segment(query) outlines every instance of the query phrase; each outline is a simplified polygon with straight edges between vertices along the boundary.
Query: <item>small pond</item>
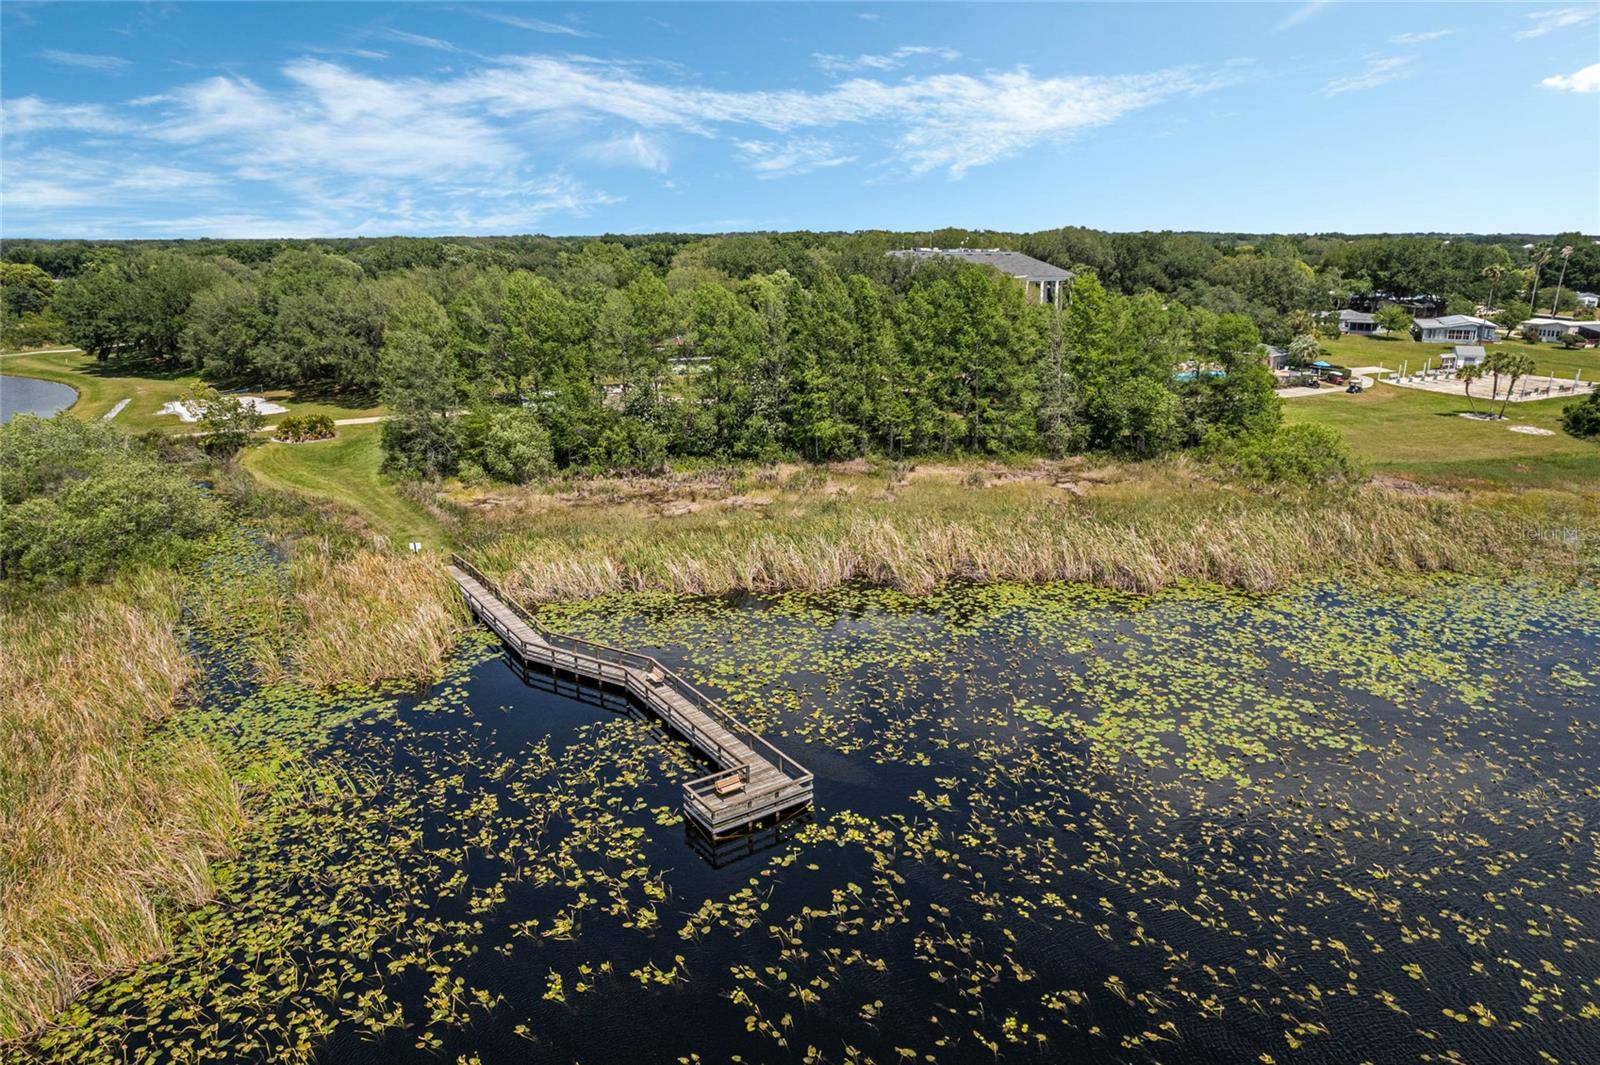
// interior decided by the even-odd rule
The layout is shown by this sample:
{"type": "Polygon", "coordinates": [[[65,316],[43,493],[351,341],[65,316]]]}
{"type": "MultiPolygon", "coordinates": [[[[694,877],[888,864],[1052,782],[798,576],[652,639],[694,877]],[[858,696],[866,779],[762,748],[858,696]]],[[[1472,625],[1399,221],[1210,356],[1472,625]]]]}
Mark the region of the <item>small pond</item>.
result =
{"type": "Polygon", "coordinates": [[[77,397],[76,391],[66,384],[28,377],[4,375],[0,377],[0,424],[8,422],[17,414],[32,414],[44,417],[49,417],[72,406],[77,397]]]}
{"type": "Polygon", "coordinates": [[[917,599],[875,590],[706,602],[627,597],[550,612],[552,624],[655,652],[705,685],[817,774],[815,818],[724,864],[691,847],[677,809],[680,783],[702,769],[623,701],[515,670],[485,638],[468,641],[443,684],[417,697],[222,689],[191,723],[272,764],[251,783],[271,797],[213,904],[188,919],[171,955],[85,995],[36,1053],[41,1060],[296,1060],[338,1062],[1123,1062],[1600,1061],[1600,593],[1594,586],[1454,580],[1390,594],[1323,586],[1260,599],[1195,589],[1137,598],[1070,586],[957,588],[917,599]]]}

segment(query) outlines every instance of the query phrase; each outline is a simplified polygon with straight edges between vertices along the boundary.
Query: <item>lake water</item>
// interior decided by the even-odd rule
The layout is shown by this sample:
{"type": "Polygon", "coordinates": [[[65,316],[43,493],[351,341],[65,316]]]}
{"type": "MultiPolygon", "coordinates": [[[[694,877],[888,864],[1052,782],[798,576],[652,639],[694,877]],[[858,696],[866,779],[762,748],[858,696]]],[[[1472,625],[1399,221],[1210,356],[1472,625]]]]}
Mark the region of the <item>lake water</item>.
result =
{"type": "Polygon", "coordinates": [[[25,413],[48,417],[71,406],[76,398],[76,391],[65,384],[33,378],[4,375],[0,377],[0,424],[10,421],[15,415],[25,413]]]}
{"type": "Polygon", "coordinates": [[[724,865],[692,847],[677,812],[680,783],[702,768],[623,701],[515,670],[486,640],[473,641],[443,684],[419,698],[332,699],[284,690],[219,693],[192,727],[227,736],[235,753],[276,751],[269,803],[213,905],[195,916],[170,955],[88,995],[38,1053],[48,1060],[167,1060],[180,1045],[200,1059],[454,1062],[899,1061],[1354,1062],[1600,1060],[1600,592],[1594,586],[1445,580],[1406,594],[1319,588],[1259,599],[1191,589],[1143,599],[1068,586],[956,588],[923,599],[858,588],[827,595],[696,602],[628,597],[550,613],[565,628],[655,651],[718,694],[817,775],[815,819],[724,865]]]}

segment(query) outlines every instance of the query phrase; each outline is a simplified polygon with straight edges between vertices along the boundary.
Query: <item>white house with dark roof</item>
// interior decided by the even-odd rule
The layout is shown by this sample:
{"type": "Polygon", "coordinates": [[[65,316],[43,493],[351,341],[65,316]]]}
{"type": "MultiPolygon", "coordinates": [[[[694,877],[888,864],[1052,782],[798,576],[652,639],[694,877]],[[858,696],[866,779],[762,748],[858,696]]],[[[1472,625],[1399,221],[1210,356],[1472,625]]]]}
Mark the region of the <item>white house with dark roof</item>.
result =
{"type": "Polygon", "coordinates": [[[971,262],[992,267],[1007,275],[1023,282],[1029,299],[1041,303],[1060,304],[1066,283],[1074,276],[1068,271],[1024,254],[1001,249],[939,248],[924,247],[891,251],[890,255],[915,259],[929,259],[940,258],[971,262]]]}
{"type": "Polygon", "coordinates": [[[1414,340],[1425,342],[1457,342],[1478,343],[1495,342],[1499,337],[1497,328],[1493,323],[1481,318],[1465,315],[1449,315],[1437,318],[1418,318],[1413,321],[1411,332],[1414,340]]]}

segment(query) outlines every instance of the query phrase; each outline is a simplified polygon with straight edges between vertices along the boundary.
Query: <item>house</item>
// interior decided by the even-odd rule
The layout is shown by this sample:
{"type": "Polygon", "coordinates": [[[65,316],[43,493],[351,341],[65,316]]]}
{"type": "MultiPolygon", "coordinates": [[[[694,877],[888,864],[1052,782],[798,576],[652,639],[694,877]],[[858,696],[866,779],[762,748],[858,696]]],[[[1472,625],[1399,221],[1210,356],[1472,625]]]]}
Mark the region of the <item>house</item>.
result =
{"type": "Polygon", "coordinates": [[[1600,341],[1600,322],[1584,321],[1561,317],[1550,317],[1542,316],[1532,318],[1519,323],[1517,330],[1519,334],[1531,327],[1537,330],[1538,336],[1541,341],[1551,342],[1558,341],[1566,334],[1573,333],[1581,337],[1586,345],[1600,341]]]}
{"type": "Polygon", "coordinates": [[[1005,274],[1023,282],[1028,298],[1037,302],[1060,305],[1066,284],[1073,276],[1070,272],[1022,253],[1000,249],[940,248],[924,247],[891,251],[890,255],[921,260],[937,258],[948,258],[990,266],[1005,274]]]}
{"type": "Polygon", "coordinates": [[[1589,292],[1577,292],[1576,297],[1579,305],[1588,308],[1593,308],[1600,307],[1600,294],[1589,292]]]}
{"type": "Polygon", "coordinates": [[[1411,331],[1413,339],[1424,342],[1470,342],[1474,343],[1495,342],[1499,337],[1497,328],[1493,323],[1481,318],[1460,314],[1434,318],[1419,318],[1414,320],[1411,331]]]}
{"type": "Polygon", "coordinates": [[[1284,348],[1272,345],[1263,345],[1265,352],[1265,359],[1267,367],[1271,370],[1281,370],[1286,368],[1288,359],[1288,351],[1284,348]]]}
{"type": "Polygon", "coordinates": [[[1445,370],[1460,369],[1464,367],[1478,365],[1484,362],[1487,357],[1485,349],[1478,345],[1463,345],[1459,344],[1454,346],[1451,352],[1442,354],[1440,358],[1440,368],[1445,370]]]}
{"type": "Polygon", "coordinates": [[[1403,296],[1381,291],[1375,291],[1371,293],[1352,295],[1349,300],[1350,308],[1369,313],[1375,312],[1383,306],[1391,304],[1398,305],[1413,317],[1433,317],[1444,313],[1446,301],[1442,296],[1427,294],[1403,296]]]}
{"type": "Polygon", "coordinates": [[[1339,323],[1338,327],[1341,334],[1372,335],[1386,333],[1384,329],[1378,326],[1372,313],[1346,309],[1339,312],[1339,323]]]}

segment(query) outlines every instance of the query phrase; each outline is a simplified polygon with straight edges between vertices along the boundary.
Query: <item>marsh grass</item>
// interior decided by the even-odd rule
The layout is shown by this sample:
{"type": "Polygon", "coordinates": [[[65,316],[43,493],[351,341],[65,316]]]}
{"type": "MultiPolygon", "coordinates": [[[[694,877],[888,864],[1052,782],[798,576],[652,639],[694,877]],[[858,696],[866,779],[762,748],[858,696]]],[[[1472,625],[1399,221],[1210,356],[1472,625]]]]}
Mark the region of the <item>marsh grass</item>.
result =
{"type": "Polygon", "coordinates": [[[129,576],[112,585],[58,592],[50,598],[8,603],[0,610],[0,969],[0,1041],[13,1039],[43,1024],[68,999],[101,975],[158,954],[168,945],[161,915],[170,907],[201,904],[213,891],[207,862],[227,852],[229,838],[242,821],[238,795],[225,769],[206,743],[161,729],[193,680],[193,667],[174,633],[179,611],[177,584],[170,576],[129,576]]]}
{"type": "Polygon", "coordinates": [[[705,595],[742,591],[821,590],[857,580],[919,594],[950,580],[1080,581],[1117,590],[1153,592],[1182,581],[1202,581],[1258,593],[1307,577],[1351,577],[1515,569],[1531,563],[1584,567],[1596,564],[1594,553],[1530,542],[1523,529],[1560,511],[1567,521],[1594,522],[1594,502],[1510,495],[1500,498],[1366,483],[1337,491],[1254,493],[1182,458],[1143,466],[997,467],[839,473],[818,484],[814,479],[747,483],[696,481],[671,500],[631,494],[617,485],[598,486],[589,498],[526,499],[484,516],[474,551],[520,595],[535,601],[565,600],[633,590],[705,595]]]}
{"type": "Polygon", "coordinates": [[[299,627],[288,653],[294,674],[303,682],[324,687],[345,683],[367,684],[394,681],[424,683],[437,679],[469,622],[457,588],[445,571],[443,560],[435,554],[399,554],[364,549],[338,559],[321,550],[297,550],[291,568],[299,627]]]}

